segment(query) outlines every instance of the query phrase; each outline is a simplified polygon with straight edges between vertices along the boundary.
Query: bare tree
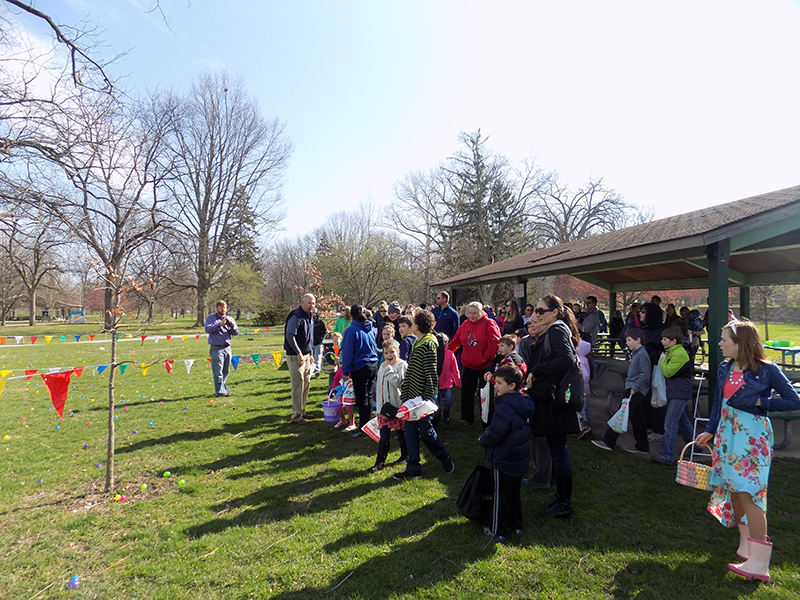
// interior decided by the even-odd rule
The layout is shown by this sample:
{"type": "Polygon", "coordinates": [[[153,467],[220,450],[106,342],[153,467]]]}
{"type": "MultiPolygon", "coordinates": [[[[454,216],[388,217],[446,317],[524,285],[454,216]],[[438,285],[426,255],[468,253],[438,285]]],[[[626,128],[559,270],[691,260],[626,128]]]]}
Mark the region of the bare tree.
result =
{"type": "Polygon", "coordinates": [[[242,82],[223,72],[206,72],[196,80],[188,97],[166,95],[161,104],[174,116],[174,124],[169,136],[169,143],[174,157],[172,190],[177,202],[176,227],[186,234],[186,240],[190,244],[196,278],[197,304],[197,326],[201,325],[206,311],[207,293],[218,281],[222,266],[227,259],[225,248],[236,242],[233,237],[246,221],[253,220],[259,233],[269,232],[283,217],[281,191],[284,173],[293,148],[284,131],[284,125],[276,119],[267,121],[261,116],[256,102],[247,96],[242,82]]]}
{"type": "Polygon", "coordinates": [[[635,222],[639,216],[639,210],[628,202],[617,192],[605,186],[602,178],[589,180],[587,184],[577,189],[561,182],[556,175],[552,175],[537,191],[537,200],[534,207],[535,218],[533,227],[536,235],[544,246],[550,246],[570,242],[603,232],[611,231],[635,222]]]}
{"type": "Polygon", "coordinates": [[[58,249],[67,243],[58,223],[44,215],[42,219],[33,220],[22,216],[8,217],[0,220],[0,227],[5,235],[0,236],[0,244],[7,260],[18,275],[28,295],[29,325],[34,326],[36,322],[37,292],[45,279],[60,270],[55,253],[58,249]]]}
{"type": "Polygon", "coordinates": [[[267,292],[274,302],[282,302],[290,304],[297,300],[297,290],[307,290],[312,288],[313,280],[308,271],[313,262],[320,243],[315,234],[308,234],[304,236],[297,236],[294,240],[288,239],[277,240],[262,251],[260,259],[261,269],[264,275],[267,292]]]}

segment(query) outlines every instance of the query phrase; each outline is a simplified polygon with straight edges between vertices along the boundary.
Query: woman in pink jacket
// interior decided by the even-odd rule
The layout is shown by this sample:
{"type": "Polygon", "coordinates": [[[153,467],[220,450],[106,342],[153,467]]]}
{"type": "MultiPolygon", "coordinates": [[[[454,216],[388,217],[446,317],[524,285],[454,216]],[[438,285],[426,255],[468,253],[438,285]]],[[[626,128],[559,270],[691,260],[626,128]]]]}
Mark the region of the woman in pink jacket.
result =
{"type": "Polygon", "coordinates": [[[448,348],[454,352],[459,348],[463,348],[461,356],[462,372],[462,388],[461,415],[463,424],[471,424],[474,420],[475,397],[479,386],[483,384],[483,380],[485,373],[493,371],[494,362],[497,351],[500,332],[497,323],[484,312],[482,306],[479,302],[473,302],[468,305],[467,312],[467,319],[458,329],[448,348]]]}

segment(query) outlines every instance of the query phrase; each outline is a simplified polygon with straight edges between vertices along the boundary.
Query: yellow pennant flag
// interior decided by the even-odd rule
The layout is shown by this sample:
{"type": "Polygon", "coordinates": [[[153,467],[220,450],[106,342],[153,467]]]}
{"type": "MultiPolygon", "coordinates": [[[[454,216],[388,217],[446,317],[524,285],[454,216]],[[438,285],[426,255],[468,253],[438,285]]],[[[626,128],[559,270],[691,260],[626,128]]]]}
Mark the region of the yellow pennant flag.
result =
{"type": "Polygon", "coordinates": [[[258,333],[259,331],[259,329],[255,329],[254,328],[253,333],[258,333]]]}
{"type": "Polygon", "coordinates": [[[151,365],[149,364],[142,363],[141,365],[142,373],[143,376],[147,376],[146,375],[151,365]]]}
{"type": "Polygon", "coordinates": [[[3,379],[13,372],[12,370],[1,370],[0,373],[0,377],[4,378],[3,379]]]}
{"type": "Polygon", "coordinates": [[[280,366],[282,356],[282,352],[280,351],[276,351],[278,352],[273,352],[272,355],[275,361],[276,367],[280,366]]]}
{"type": "Polygon", "coordinates": [[[0,395],[2,394],[4,386],[6,382],[7,381],[1,380],[0,381],[0,395]]]}
{"type": "Polygon", "coordinates": [[[45,336],[45,340],[48,345],[52,339],[52,336],[45,336]]]}
{"type": "Polygon", "coordinates": [[[183,335],[185,336],[182,336],[181,340],[183,341],[187,339],[188,337],[188,335],[183,335]]]}

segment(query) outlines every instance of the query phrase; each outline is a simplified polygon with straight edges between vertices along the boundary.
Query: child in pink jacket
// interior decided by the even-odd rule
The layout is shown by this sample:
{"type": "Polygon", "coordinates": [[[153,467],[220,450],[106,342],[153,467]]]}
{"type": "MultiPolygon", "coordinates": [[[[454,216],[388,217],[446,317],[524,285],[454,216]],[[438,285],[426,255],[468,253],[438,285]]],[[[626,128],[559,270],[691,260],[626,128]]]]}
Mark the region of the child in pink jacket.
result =
{"type": "MultiPolygon", "coordinates": [[[[450,421],[449,411],[452,405],[452,395],[454,386],[461,388],[461,377],[457,362],[454,353],[449,348],[445,348],[445,352],[442,370],[439,379],[438,405],[442,414],[442,418],[445,423],[450,421]]],[[[445,345],[450,341],[445,334],[442,334],[445,345]]]]}

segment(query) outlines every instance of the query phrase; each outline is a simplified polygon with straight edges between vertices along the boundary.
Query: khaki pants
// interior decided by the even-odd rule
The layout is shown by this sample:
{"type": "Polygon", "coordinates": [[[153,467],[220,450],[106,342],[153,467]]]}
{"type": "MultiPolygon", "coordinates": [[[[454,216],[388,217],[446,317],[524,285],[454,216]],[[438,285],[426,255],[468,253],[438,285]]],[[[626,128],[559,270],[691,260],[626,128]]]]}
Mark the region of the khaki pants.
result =
{"type": "Polygon", "coordinates": [[[297,355],[287,355],[287,360],[290,374],[291,382],[292,414],[291,421],[297,421],[301,420],[305,409],[309,393],[311,376],[313,367],[313,360],[310,354],[304,354],[302,362],[297,355]]]}

